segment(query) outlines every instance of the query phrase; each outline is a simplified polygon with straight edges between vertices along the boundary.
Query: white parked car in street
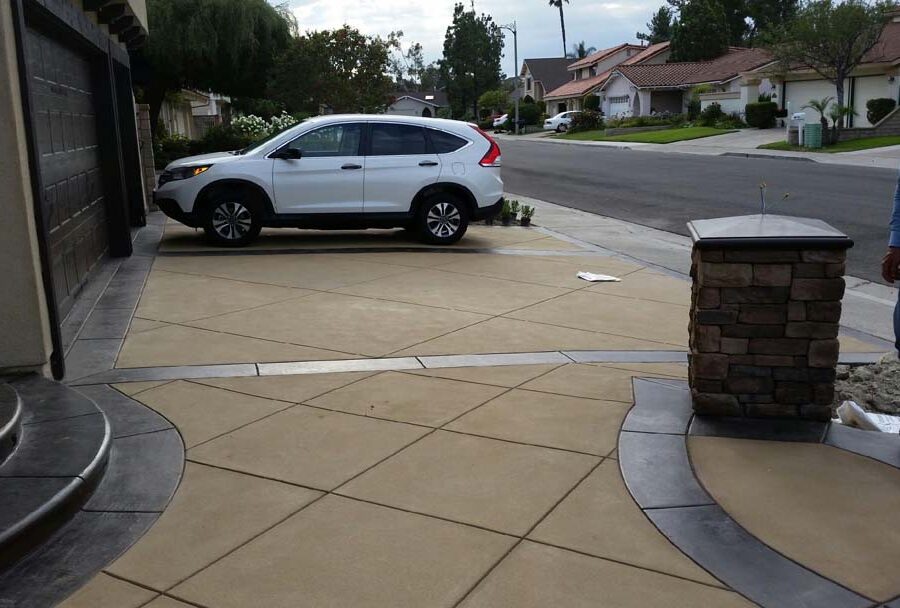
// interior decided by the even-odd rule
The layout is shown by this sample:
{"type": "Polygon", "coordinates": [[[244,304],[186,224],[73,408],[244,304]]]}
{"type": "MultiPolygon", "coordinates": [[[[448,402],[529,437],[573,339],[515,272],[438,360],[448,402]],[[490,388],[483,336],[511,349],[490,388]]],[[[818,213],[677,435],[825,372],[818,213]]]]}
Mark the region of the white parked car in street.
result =
{"type": "Polygon", "coordinates": [[[332,115],[312,118],[245,149],[185,158],[170,163],[161,175],[153,199],[167,216],[189,226],[203,229],[211,240],[222,245],[245,246],[257,237],[262,227],[297,227],[322,229],[409,228],[431,244],[452,244],[465,234],[469,222],[498,214],[502,201],[501,152],[497,143],[486,133],[470,123],[430,118],[368,115],[332,115]]]}
{"type": "Polygon", "coordinates": [[[493,126],[495,130],[503,126],[509,119],[509,114],[503,114],[493,120],[493,126]]]}
{"type": "Polygon", "coordinates": [[[543,128],[546,130],[550,130],[558,132],[566,132],[571,124],[573,116],[580,113],[579,111],[565,111],[545,120],[543,128]]]}

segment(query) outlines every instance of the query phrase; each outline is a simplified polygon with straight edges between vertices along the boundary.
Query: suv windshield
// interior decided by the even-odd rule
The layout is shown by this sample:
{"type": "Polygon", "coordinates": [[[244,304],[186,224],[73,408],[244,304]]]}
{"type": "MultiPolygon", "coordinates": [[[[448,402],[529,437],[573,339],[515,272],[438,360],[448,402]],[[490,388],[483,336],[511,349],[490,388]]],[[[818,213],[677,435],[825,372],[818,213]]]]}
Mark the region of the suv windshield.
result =
{"type": "Polygon", "coordinates": [[[286,131],[306,122],[308,119],[294,125],[285,128],[259,139],[248,146],[242,149],[234,151],[233,154],[239,155],[243,155],[273,140],[286,131]]]}

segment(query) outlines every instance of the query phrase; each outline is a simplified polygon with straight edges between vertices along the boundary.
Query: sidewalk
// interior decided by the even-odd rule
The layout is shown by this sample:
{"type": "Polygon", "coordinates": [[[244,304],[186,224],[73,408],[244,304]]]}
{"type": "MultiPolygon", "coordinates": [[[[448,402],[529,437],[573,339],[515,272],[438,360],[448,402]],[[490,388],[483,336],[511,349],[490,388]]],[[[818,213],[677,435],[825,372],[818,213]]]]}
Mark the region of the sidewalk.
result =
{"type": "Polygon", "coordinates": [[[782,158],[801,162],[896,169],[900,166],[900,146],[896,146],[836,154],[758,149],[758,146],[784,140],[784,129],[745,129],[737,132],[668,144],[655,144],[630,142],[580,141],[548,137],[497,135],[499,140],[536,141],[560,145],[569,145],[602,147],[656,152],[720,156],[737,156],[767,158],[782,158]]]}
{"type": "MultiPolygon", "coordinates": [[[[535,223],[549,234],[575,243],[586,244],[611,253],[619,254],[643,264],[665,270],[687,282],[691,263],[691,239],[687,237],[534,199],[516,194],[507,195],[536,208],[535,223]]],[[[860,332],[860,337],[873,339],[887,351],[894,340],[892,314],[898,296],[897,288],[855,277],[846,277],[847,289],[843,304],[842,325],[850,332],[860,332]]]]}

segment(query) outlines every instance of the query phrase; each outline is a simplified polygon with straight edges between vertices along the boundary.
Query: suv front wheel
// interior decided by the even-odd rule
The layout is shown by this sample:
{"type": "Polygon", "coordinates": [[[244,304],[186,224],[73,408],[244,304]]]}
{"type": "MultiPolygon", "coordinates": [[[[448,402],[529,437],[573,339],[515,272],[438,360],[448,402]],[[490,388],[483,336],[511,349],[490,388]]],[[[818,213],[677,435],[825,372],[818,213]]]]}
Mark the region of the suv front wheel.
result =
{"type": "Polygon", "coordinates": [[[428,196],[420,206],[416,218],[416,229],[421,239],[427,243],[443,245],[453,244],[460,240],[467,230],[468,224],[468,214],[467,207],[461,199],[449,193],[439,192],[428,196]]]}
{"type": "Polygon", "coordinates": [[[204,221],[204,232],[210,240],[220,245],[240,247],[247,245],[259,235],[262,226],[261,207],[256,200],[245,193],[238,191],[224,191],[214,195],[207,206],[204,221]]]}

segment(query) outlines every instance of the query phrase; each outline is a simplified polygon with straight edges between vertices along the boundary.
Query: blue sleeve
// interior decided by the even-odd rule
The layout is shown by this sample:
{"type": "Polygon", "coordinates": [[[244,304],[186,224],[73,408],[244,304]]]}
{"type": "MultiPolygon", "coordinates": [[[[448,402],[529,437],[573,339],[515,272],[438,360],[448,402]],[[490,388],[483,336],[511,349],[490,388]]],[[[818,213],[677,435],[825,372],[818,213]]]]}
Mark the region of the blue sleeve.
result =
{"type": "Polygon", "coordinates": [[[892,247],[900,247],[900,180],[898,180],[898,186],[895,193],[892,217],[890,224],[890,238],[889,245],[892,247]]]}

